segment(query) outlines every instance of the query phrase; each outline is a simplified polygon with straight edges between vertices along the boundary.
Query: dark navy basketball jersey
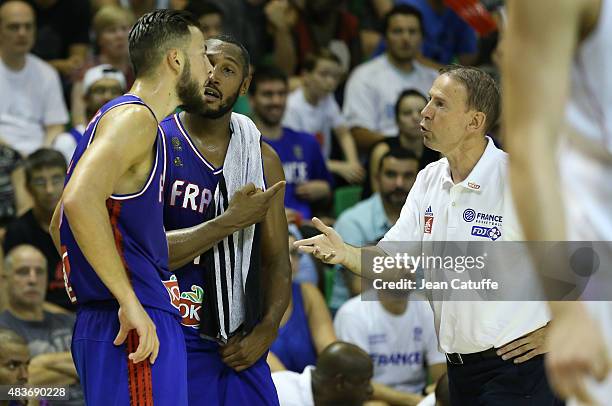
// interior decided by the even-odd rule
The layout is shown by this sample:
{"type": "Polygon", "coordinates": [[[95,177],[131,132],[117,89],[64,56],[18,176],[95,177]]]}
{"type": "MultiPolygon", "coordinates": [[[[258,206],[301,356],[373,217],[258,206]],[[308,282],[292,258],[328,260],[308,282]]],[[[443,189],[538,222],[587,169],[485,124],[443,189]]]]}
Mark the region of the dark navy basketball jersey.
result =
{"type": "MultiPolygon", "coordinates": [[[[143,306],[155,308],[178,314],[178,286],[168,268],[168,247],[163,224],[163,186],[166,167],[164,139],[158,126],[155,162],[145,185],[139,192],[127,195],[113,195],[107,199],[106,204],[116,246],[136,295],[143,306]]],[[[75,240],[66,216],[62,213],[60,230],[66,287],[71,301],[80,305],[113,300],[113,296],[97,275],[83,254],[75,240]]],[[[130,104],[147,105],[135,95],[126,94],[109,102],[101,108],[88,125],[85,132],[76,149],[68,169],[66,184],[70,181],[74,168],[94,138],[96,129],[101,117],[115,107],[130,104]]],[[[90,230],[94,235],[97,230],[90,230]]]]}
{"type": "MultiPolygon", "coordinates": [[[[195,226],[205,221],[206,210],[212,202],[215,191],[222,176],[222,167],[216,168],[202,156],[193,143],[183,125],[177,113],[160,122],[167,150],[167,163],[166,184],[164,190],[164,224],[167,230],[173,230],[195,226]]],[[[181,291],[179,309],[187,338],[199,337],[200,312],[202,308],[204,289],[204,268],[203,263],[198,256],[194,261],[174,271],[181,291]]]]}

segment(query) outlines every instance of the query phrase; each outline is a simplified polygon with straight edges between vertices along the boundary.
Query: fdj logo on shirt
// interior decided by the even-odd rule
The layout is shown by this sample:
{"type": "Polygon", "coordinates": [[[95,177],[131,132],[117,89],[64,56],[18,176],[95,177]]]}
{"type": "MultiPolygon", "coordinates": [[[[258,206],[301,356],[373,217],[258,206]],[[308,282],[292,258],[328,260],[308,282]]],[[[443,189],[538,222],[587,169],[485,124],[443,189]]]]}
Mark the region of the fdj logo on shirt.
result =
{"type": "Polygon", "coordinates": [[[480,237],[488,238],[494,241],[501,237],[501,231],[496,227],[490,228],[478,226],[473,226],[472,228],[471,235],[475,236],[480,237]]]}
{"type": "Polygon", "coordinates": [[[434,217],[431,207],[432,206],[429,206],[426,211],[424,215],[424,233],[429,234],[431,234],[433,225],[434,217]]]}

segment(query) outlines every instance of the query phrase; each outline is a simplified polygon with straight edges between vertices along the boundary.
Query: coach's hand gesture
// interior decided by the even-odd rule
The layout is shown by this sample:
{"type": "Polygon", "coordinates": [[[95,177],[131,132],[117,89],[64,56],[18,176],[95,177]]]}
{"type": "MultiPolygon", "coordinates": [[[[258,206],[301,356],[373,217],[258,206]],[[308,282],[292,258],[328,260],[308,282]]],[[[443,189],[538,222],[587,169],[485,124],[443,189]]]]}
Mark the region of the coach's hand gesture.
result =
{"type": "Polygon", "coordinates": [[[132,351],[134,343],[129,342],[132,340],[137,340],[138,346],[135,352],[131,352],[127,357],[135,363],[138,363],[149,358],[151,364],[154,364],[159,352],[159,340],[157,336],[155,325],[135,295],[134,297],[120,304],[120,308],[118,313],[120,329],[113,343],[116,345],[121,345],[128,339],[128,350],[132,351]],[[129,337],[135,333],[130,331],[134,329],[138,337],[129,337]]]}
{"type": "Polygon", "coordinates": [[[321,261],[330,264],[344,264],[347,255],[347,249],[345,243],[337,232],[331,227],[326,226],[320,219],[314,217],[311,222],[322,234],[306,239],[295,241],[294,246],[299,248],[300,251],[311,254],[321,261]]]}
{"type": "Polygon", "coordinates": [[[254,183],[249,183],[235,192],[230,201],[227,210],[224,215],[237,229],[242,229],[251,225],[261,222],[265,217],[273,199],[278,193],[284,190],[286,182],[281,180],[269,188],[265,191],[255,187],[254,183]]]}

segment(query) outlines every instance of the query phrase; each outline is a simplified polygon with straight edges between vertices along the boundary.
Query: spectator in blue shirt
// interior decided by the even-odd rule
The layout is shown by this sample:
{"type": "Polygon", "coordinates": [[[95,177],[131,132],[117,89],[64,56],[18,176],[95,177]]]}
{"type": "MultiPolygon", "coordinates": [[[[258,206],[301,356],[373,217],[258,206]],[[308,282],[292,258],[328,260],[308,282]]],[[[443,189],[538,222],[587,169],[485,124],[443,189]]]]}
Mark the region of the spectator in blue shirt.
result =
{"type": "MultiPolygon", "coordinates": [[[[419,160],[411,151],[403,149],[391,149],[381,158],[376,179],[378,192],[343,212],[335,223],[334,228],[348,244],[359,247],[376,244],[395,223],[399,217],[401,210],[414,183],[419,169],[419,160]]],[[[348,272],[341,271],[336,273],[330,306],[333,311],[337,310],[344,302],[361,291],[361,279],[353,276],[348,272]]]]}
{"type": "Polygon", "coordinates": [[[263,139],[273,147],[282,162],[287,183],[285,193],[285,207],[289,209],[288,218],[292,223],[296,216],[308,221],[312,216],[312,204],[323,201],[330,198],[332,178],[327,168],[319,145],[314,135],[295,131],[282,127],[281,123],[286,106],[288,90],[287,76],[279,69],[272,67],[260,67],[255,71],[249,91],[251,107],[253,112],[253,119],[263,136],[263,139]]]}
{"type": "Polygon", "coordinates": [[[448,64],[453,62],[456,57],[461,65],[471,65],[475,62],[478,55],[477,50],[477,39],[475,31],[451,9],[445,5],[443,0],[396,0],[396,4],[406,4],[417,8],[421,13],[423,21],[424,35],[422,53],[425,57],[441,64],[448,64]]]}

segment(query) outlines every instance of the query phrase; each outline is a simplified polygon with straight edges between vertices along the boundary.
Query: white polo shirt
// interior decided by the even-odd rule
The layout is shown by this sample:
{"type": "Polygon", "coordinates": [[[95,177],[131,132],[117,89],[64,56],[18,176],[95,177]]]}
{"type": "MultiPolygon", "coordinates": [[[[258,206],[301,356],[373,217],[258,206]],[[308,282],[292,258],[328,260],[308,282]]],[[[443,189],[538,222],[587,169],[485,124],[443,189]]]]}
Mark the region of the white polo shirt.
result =
{"type": "Polygon", "coordinates": [[[373,381],[386,385],[403,392],[419,393],[424,389],[427,379],[427,367],[435,364],[447,362],[445,356],[439,352],[431,307],[423,300],[409,300],[406,310],[402,315],[394,315],[387,311],[379,301],[365,301],[360,297],[354,297],[345,303],[338,311],[334,319],[334,328],[338,339],[357,345],[369,354],[374,365],[373,381]]]}
{"type": "MultiPolygon", "coordinates": [[[[508,155],[496,147],[491,139],[487,137],[488,144],[481,158],[465,180],[457,184],[452,181],[448,160],[444,158],[429,165],[419,173],[403,207],[398,221],[380,242],[423,241],[512,241],[522,240],[520,228],[513,205],[507,173],[508,155]]],[[[434,301],[432,304],[440,348],[447,353],[473,353],[500,346],[541,327],[550,320],[547,306],[544,302],[447,301],[434,301]]]]}
{"type": "Polygon", "coordinates": [[[291,371],[283,371],[271,373],[276,388],[279,400],[280,406],[314,406],[314,400],[312,390],[312,374],[313,366],[307,366],[301,374],[291,371]]]}

